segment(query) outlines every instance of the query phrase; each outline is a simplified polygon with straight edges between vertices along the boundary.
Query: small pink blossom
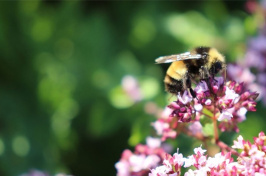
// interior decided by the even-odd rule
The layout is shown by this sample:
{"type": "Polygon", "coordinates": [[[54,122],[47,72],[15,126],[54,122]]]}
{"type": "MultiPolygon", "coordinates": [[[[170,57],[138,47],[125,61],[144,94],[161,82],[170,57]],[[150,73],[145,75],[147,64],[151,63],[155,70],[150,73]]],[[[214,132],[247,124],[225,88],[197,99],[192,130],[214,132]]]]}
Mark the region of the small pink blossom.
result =
{"type": "Polygon", "coordinates": [[[194,105],[195,112],[196,111],[200,111],[204,108],[203,107],[201,104],[198,104],[194,105]]]}
{"type": "Polygon", "coordinates": [[[255,75],[251,73],[249,69],[248,68],[244,68],[239,65],[237,65],[229,64],[227,67],[227,71],[229,75],[234,75],[234,80],[238,82],[245,82],[247,84],[253,83],[255,80],[255,75]]]}
{"type": "Polygon", "coordinates": [[[130,75],[129,75],[122,77],[122,87],[131,99],[135,101],[136,102],[142,100],[143,96],[142,96],[140,88],[138,82],[136,78],[130,75]]]}
{"type": "Polygon", "coordinates": [[[156,167],[161,160],[161,158],[159,156],[155,155],[150,155],[146,157],[143,163],[143,167],[144,169],[147,168],[152,168],[156,167]]]}
{"type": "Polygon", "coordinates": [[[169,124],[161,120],[157,120],[156,122],[152,123],[152,125],[155,129],[158,135],[163,135],[163,132],[169,128],[169,124]]]}
{"type": "Polygon", "coordinates": [[[148,146],[148,147],[153,148],[159,148],[161,145],[161,140],[157,138],[148,137],[146,138],[146,142],[148,146]]]}
{"type": "Polygon", "coordinates": [[[202,149],[201,147],[198,147],[194,149],[194,153],[197,154],[203,155],[207,150],[202,149]]]}
{"type": "Polygon", "coordinates": [[[200,122],[198,121],[193,122],[191,125],[190,124],[188,128],[194,135],[198,133],[202,133],[202,126],[200,122]]]}
{"type": "Polygon", "coordinates": [[[167,107],[165,107],[161,115],[161,118],[165,119],[169,119],[167,118],[172,114],[173,110],[171,108],[167,107]]]}
{"type": "Polygon", "coordinates": [[[234,145],[231,147],[234,148],[243,149],[244,148],[244,144],[245,144],[243,140],[243,137],[240,135],[237,139],[237,141],[234,141],[234,145]]]}
{"type": "Polygon", "coordinates": [[[239,118],[240,123],[241,122],[245,120],[246,120],[246,116],[247,110],[245,107],[241,107],[236,113],[239,118]]]}
{"type": "Polygon", "coordinates": [[[226,87],[225,96],[224,98],[227,99],[232,99],[234,103],[237,103],[239,100],[239,96],[240,98],[239,94],[235,93],[236,92],[232,89],[228,89],[230,88],[226,87]]]}
{"type": "Polygon", "coordinates": [[[196,93],[205,92],[209,90],[209,88],[206,82],[205,81],[201,81],[201,83],[200,81],[194,90],[196,93]]]}
{"type": "Polygon", "coordinates": [[[115,164],[115,168],[117,169],[117,176],[130,176],[130,164],[126,161],[120,161],[115,164]]]}
{"type": "Polygon", "coordinates": [[[163,141],[167,139],[168,138],[175,138],[177,134],[175,130],[173,130],[168,121],[164,119],[158,119],[157,121],[151,124],[154,128],[156,131],[158,135],[162,136],[161,139],[163,141]]]}
{"type": "Polygon", "coordinates": [[[193,99],[193,97],[187,92],[189,91],[184,91],[183,95],[181,96],[179,91],[178,98],[178,99],[181,103],[186,104],[192,101],[193,99]]]}
{"type": "Polygon", "coordinates": [[[185,162],[184,167],[186,168],[191,166],[195,164],[196,162],[193,156],[193,155],[189,156],[188,157],[184,159],[184,164],[185,162]]]}
{"type": "Polygon", "coordinates": [[[168,168],[164,165],[160,166],[155,168],[156,169],[151,169],[151,173],[149,173],[149,176],[168,176],[167,171],[168,173],[168,168]]]}
{"type": "Polygon", "coordinates": [[[161,147],[159,142],[154,138],[148,137],[146,141],[147,141],[148,145],[145,145],[139,144],[135,147],[135,151],[133,153],[129,150],[125,150],[122,154],[121,159],[115,165],[115,166],[117,170],[117,175],[119,176],[123,176],[140,175],[138,176],[146,175],[148,174],[150,170],[156,167],[160,164],[161,164],[166,154],[164,150],[161,147]]]}
{"type": "Polygon", "coordinates": [[[222,112],[218,118],[218,121],[228,120],[232,120],[231,119],[233,116],[231,112],[227,110],[222,110],[222,112]]]}
{"type": "Polygon", "coordinates": [[[209,99],[208,98],[205,102],[205,105],[208,105],[206,106],[211,105],[212,101],[209,99]]]}

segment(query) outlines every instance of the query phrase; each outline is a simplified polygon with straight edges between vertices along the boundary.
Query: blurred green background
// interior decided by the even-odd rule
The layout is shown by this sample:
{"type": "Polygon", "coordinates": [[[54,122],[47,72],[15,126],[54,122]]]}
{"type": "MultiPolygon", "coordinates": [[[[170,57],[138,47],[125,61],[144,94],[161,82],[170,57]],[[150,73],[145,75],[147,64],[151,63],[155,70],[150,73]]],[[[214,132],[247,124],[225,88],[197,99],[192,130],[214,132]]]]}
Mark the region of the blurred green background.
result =
{"type": "MultiPolygon", "coordinates": [[[[162,55],[184,52],[198,45],[214,46],[224,54],[229,62],[244,56],[248,38],[256,34],[258,25],[255,17],[247,12],[245,7],[246,1],[170,1],[166,2],[158,1],[135,2],[117,1],[18,1],[14,2],[0,1],[0,8],[0,125],[0,176],[7,176],[19,175],[33,169],[43,170],[52,174],[62,172],[78,176],[85,175],[115,175],[116,171],[113,165],[118,161],[123,150],[145,141],[146,136],[155,135],[150,123],[156,120],[152,114],[152,108],[157,106],[161,108],[167,105],[169,96],[165,93],[162,82],[167,65],[154,65],[154,59],[162,55]],[[137,102],[128,96],[123,89],[121,81],[125,75],[131,75],[138,81],[142,99],[137,102]]],[[[265,128],[265,121],[262,117],[263,108],[260,103],[258,112],[249,114],[248,120],[240,125],[241,134],[250,139],[265,128]]],[[[182,142],[179,147],[185,146],[182,151],[191,153],[189,139],[181,136],[182,142]]],[[[232,135],[223,135],[224,140],[229,143],[232,135]]]]}

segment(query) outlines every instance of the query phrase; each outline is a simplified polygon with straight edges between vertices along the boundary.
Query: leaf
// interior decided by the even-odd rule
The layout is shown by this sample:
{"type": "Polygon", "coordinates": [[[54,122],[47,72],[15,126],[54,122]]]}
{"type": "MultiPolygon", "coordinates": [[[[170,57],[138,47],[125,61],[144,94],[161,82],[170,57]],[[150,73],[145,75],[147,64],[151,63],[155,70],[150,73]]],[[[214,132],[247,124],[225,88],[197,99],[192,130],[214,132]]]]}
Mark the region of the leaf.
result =
{"type": "Polygon", "coordinates": [[[214,134],[213,123],[206,123],[203,128],[203,132],[205,136],[213,136],[214,134]]]}

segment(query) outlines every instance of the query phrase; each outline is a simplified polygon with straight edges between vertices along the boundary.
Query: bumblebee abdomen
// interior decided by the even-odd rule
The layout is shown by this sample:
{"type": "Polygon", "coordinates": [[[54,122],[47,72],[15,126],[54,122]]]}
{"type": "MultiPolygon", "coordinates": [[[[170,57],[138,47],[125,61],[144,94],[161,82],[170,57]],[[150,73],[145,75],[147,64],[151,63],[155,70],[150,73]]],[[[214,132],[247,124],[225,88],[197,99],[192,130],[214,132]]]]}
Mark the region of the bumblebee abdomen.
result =
{"type": "Polygon", "coordinates": [[[170,93],[177,94],[178,92],[182,92],[184,91],[183,80],[181,79],[178,80],[173,78],[167,74],[165,77],[164,81],[165,85],[165,90],[170,93]]]}
{"type": "Polygon", "coordinates": [[[182,61],[175,61],[177,62],[173,62],[169,67],[167,71],[167,75],[171,76],[170,77],[175,79],[176,80],[182,79],[184,75],[185,75],[187,71],[187,67],[185,63],[182,61]]]}

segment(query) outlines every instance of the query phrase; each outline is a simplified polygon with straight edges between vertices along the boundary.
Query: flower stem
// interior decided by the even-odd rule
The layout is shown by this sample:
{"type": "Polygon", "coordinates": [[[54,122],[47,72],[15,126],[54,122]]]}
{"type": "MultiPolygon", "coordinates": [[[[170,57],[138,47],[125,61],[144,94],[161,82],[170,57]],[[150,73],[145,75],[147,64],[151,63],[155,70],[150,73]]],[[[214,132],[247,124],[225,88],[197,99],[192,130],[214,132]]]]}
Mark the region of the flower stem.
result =
{"type": "Polygon", "coordinates": [[[235,150],[228,146],[228,145],[221,141],[217,141],[216,144],[221,148],[219,149],[224,150],[232,153],[233,155],[238,156],[239,156],[239,153],[235,150]]]}
{"type": "Polygon", "coordinates": [[[216,104],[215,102],[213,112],[213,116],[212,121],[213,119],[213,124],[214,136],[215,142],[216,144],[219,140],[218,128],[217,124],[216,111],[216,104]]]}
{"type": "Polygon", "coordinates": [[[216,144],[218,140],[219,141],[218,129],[217,124],[217,118],[216,120],[215,115],[213,119],[212,117],[213,121],[214,132],[214,136],[215,142],[216,144]]]}

